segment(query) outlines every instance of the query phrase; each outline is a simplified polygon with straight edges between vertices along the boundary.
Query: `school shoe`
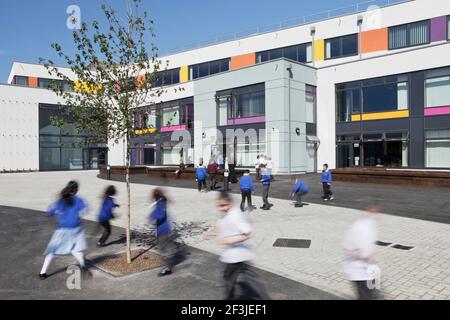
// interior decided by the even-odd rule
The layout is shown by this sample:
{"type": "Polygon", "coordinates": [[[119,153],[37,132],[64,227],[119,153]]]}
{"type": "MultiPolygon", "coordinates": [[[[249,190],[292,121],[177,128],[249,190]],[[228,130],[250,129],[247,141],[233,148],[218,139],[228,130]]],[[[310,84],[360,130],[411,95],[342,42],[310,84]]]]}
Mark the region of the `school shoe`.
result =
{"type": "Polygon", "coordinates": [[[97,247],[103,247],[106,245],[104,243],[98,242],[97,241],[97,245],[96,243],[97,247]]]}
{"type": "Polygon", "coordinates": [[[303,207],[303,204],[295,204],[295,207],[299,208],[297,207],[303,207]]]}
{"type": "Polygon", "coordinates": [[[334,196],[331,196],[329,200],[332,201],[330,200],[334,200],[334,196]]]}
{"type": "Polygon", "coordinates": [[[159,276],[161,277],[164,276],[172,274],[172,272],[170,268],[168,267],[164,267],[166,268],[162,269],[158,275],[159,276]]]}
{"type": "Polygon", "coordinates": [[[269,207],[263,206],[261,207],[260,208],[260,209],[265,210],[270,210],[270,205],[269,207]]]}
{"type": "Polygon", "coordinates": [[[48,276],[45,272],[44,274],[39,274],[39,279],[41,280],[45,280],[48,276]]]}
{"type": "Polygon", "coordinates": [[[93,276],[92,272],[85,266],[83,267],[81,267],[82,276],[86,278],[92,278],[93,276]]]}
{"type": "Polygon", "coordinates": [[[331,199],[327,198],[322,199],[325,201],[329,201],[331,199]]]}

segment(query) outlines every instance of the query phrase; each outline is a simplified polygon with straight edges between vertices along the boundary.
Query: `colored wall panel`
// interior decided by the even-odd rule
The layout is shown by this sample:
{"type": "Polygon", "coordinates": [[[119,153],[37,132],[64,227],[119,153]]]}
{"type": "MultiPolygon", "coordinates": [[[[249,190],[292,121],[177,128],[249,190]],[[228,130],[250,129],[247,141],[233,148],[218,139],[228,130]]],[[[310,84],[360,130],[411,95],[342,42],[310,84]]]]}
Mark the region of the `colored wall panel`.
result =
{"type": "Polygon", "coordinates": [[[445,115],[446,115],[450,114],[450,106],[445,106],[447,107],[430,108],[426,108],[425,111],[425,116],[445,115]]]}
{"type": "Polygon", "coordinates": [[[374,113],[364,114],[362,115],[362,119],[363,121],[374,120],[391,119],[400,118],[404,118],[409,117],[409,110],[402,110],[400,111],[386,112],[374,113]]]}
{"type": "Polygon", "coordinates": [[[186,130],[186,125],[176,125],[178,126],[161,127],[161,132],[168,132],[175,131],[186,130]]]}
{"type": "Polygon", "coordinates": [[[435,42],[440,41],[447,40],[447,17],[445,16],[441,16],[443,17],[438,17],[431,19],[431,42],[435,42]]]}
{"type": "Polygon", "coordinates": [[[386,28],[381,29],[373,30],[362,33],[362,53],[366,53],[380,51],[388,50],[388,29],[386,28]]]}
{"type": "Polygon", "coordinates": [[[314,43],[314,61],[321,61],[325,60],[325,43],[324,39],[320,39],[322,40],[316,40],[314,43]]]}
{"type": "Polygon", "coordinates": [[[361,115],[357,114],[359,115],[352,115],[352,121],[360,121],[361,119],[361,115]]]}
{"type": "Polygon", "coordinates": [[[136,84],[139,89],[145,81],[146,77],[145,75],[146,74],[137,76],[136,80],[136,84]]]}
{"type": "Polygon", "coordinates": [[[231,69],[234,70],[245,67],[253,65],[256,63],[256,53],[250,53],[248,54],[231,57],[231,69]]]}
{"type": "Polygon", "coordinates": [[[182,66],[180,69],[180,82],[185,82],[189,81],[189,70],[188,66],[182,66]]]}
{"type": "Polygon", "coordinates": [[[38,87],[38,78],[34,77],[30,77],[28,78],[29,86],[32,87],[36,87],[34,88],[38,87]]]}
{"type": "Polygon", "coordinates": [[[254,117],[238,119],[234,119],[228,120],[228,125],[234,125],[245,124],[256,123],[265,122],[265,116],[261,116],[259,117],[254,117]]]}

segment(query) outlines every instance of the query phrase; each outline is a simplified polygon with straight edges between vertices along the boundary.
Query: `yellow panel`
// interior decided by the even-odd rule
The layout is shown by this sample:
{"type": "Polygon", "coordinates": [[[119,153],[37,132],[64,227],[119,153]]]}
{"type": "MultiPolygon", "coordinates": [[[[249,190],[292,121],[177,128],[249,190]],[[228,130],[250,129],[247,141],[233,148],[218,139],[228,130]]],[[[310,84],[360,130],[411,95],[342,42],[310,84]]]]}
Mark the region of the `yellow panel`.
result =
{"type": "Polygon", "coordinates": [[[352,115],[352,121],[360,121],[361,119],[361,115],[357,114],[359,115],[352,115]]]}
{"type": "Polygon", "coordinates": [[[321,61],[325,60],[325,42],[322,38],[322,40],[316,40],[314,43],[314,61],[321,61]]]}
{"type": "Polygon", "coordinates": [[[182,66],[180,69],[180,82],[185,82],[189,81],[189,71],[188,66],[182,66]]]}
{"type": "MultiPolygon", "coordinates": [[[[377,113],[363,114],[362,119],[363,121],[372,120],[392,119],[399,118],[405,118],[409,117],[409,110],[400,110],[402,111],[385,112],[377,113]]],[[[353,121],[353,116],[352,119],[353,121]]]]}

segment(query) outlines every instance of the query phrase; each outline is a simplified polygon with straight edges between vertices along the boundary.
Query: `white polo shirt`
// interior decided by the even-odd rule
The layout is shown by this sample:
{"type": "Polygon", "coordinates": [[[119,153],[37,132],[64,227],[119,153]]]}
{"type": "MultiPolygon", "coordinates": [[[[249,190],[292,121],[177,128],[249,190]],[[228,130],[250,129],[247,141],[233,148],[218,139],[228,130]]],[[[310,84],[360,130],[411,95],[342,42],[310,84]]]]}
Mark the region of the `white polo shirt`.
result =
{"type": "MultiPolygon", "coordinates": [[[[248,235],[253,231],[247,219],[241,211],[240,209],[235,207],[230,210],[218,223],[218,233],[221,238],[228,238],[243,235],[248,235]]],[[[235,263],[247,261],[254,259],[254,255],[251,250],[251,246],[248,240],[234,245],[227,245],[227,247],[220,257],[220,261],[227,263],[235,263]]]]}

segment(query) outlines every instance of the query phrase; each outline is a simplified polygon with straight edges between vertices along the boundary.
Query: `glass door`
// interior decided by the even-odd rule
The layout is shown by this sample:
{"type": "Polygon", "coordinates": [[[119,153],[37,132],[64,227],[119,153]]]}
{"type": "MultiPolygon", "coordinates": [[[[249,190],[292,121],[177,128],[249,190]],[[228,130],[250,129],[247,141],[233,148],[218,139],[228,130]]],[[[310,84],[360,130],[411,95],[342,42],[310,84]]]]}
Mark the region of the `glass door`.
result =
{"type": "Polygon", "coordinates": [[[361,166],[361,146],[359,142],[347,142],[343,143],[338,143],[336,148],[337,148],[336,152],[337,160],[337,167],[340,168],[357,167],[361,166]]]}

